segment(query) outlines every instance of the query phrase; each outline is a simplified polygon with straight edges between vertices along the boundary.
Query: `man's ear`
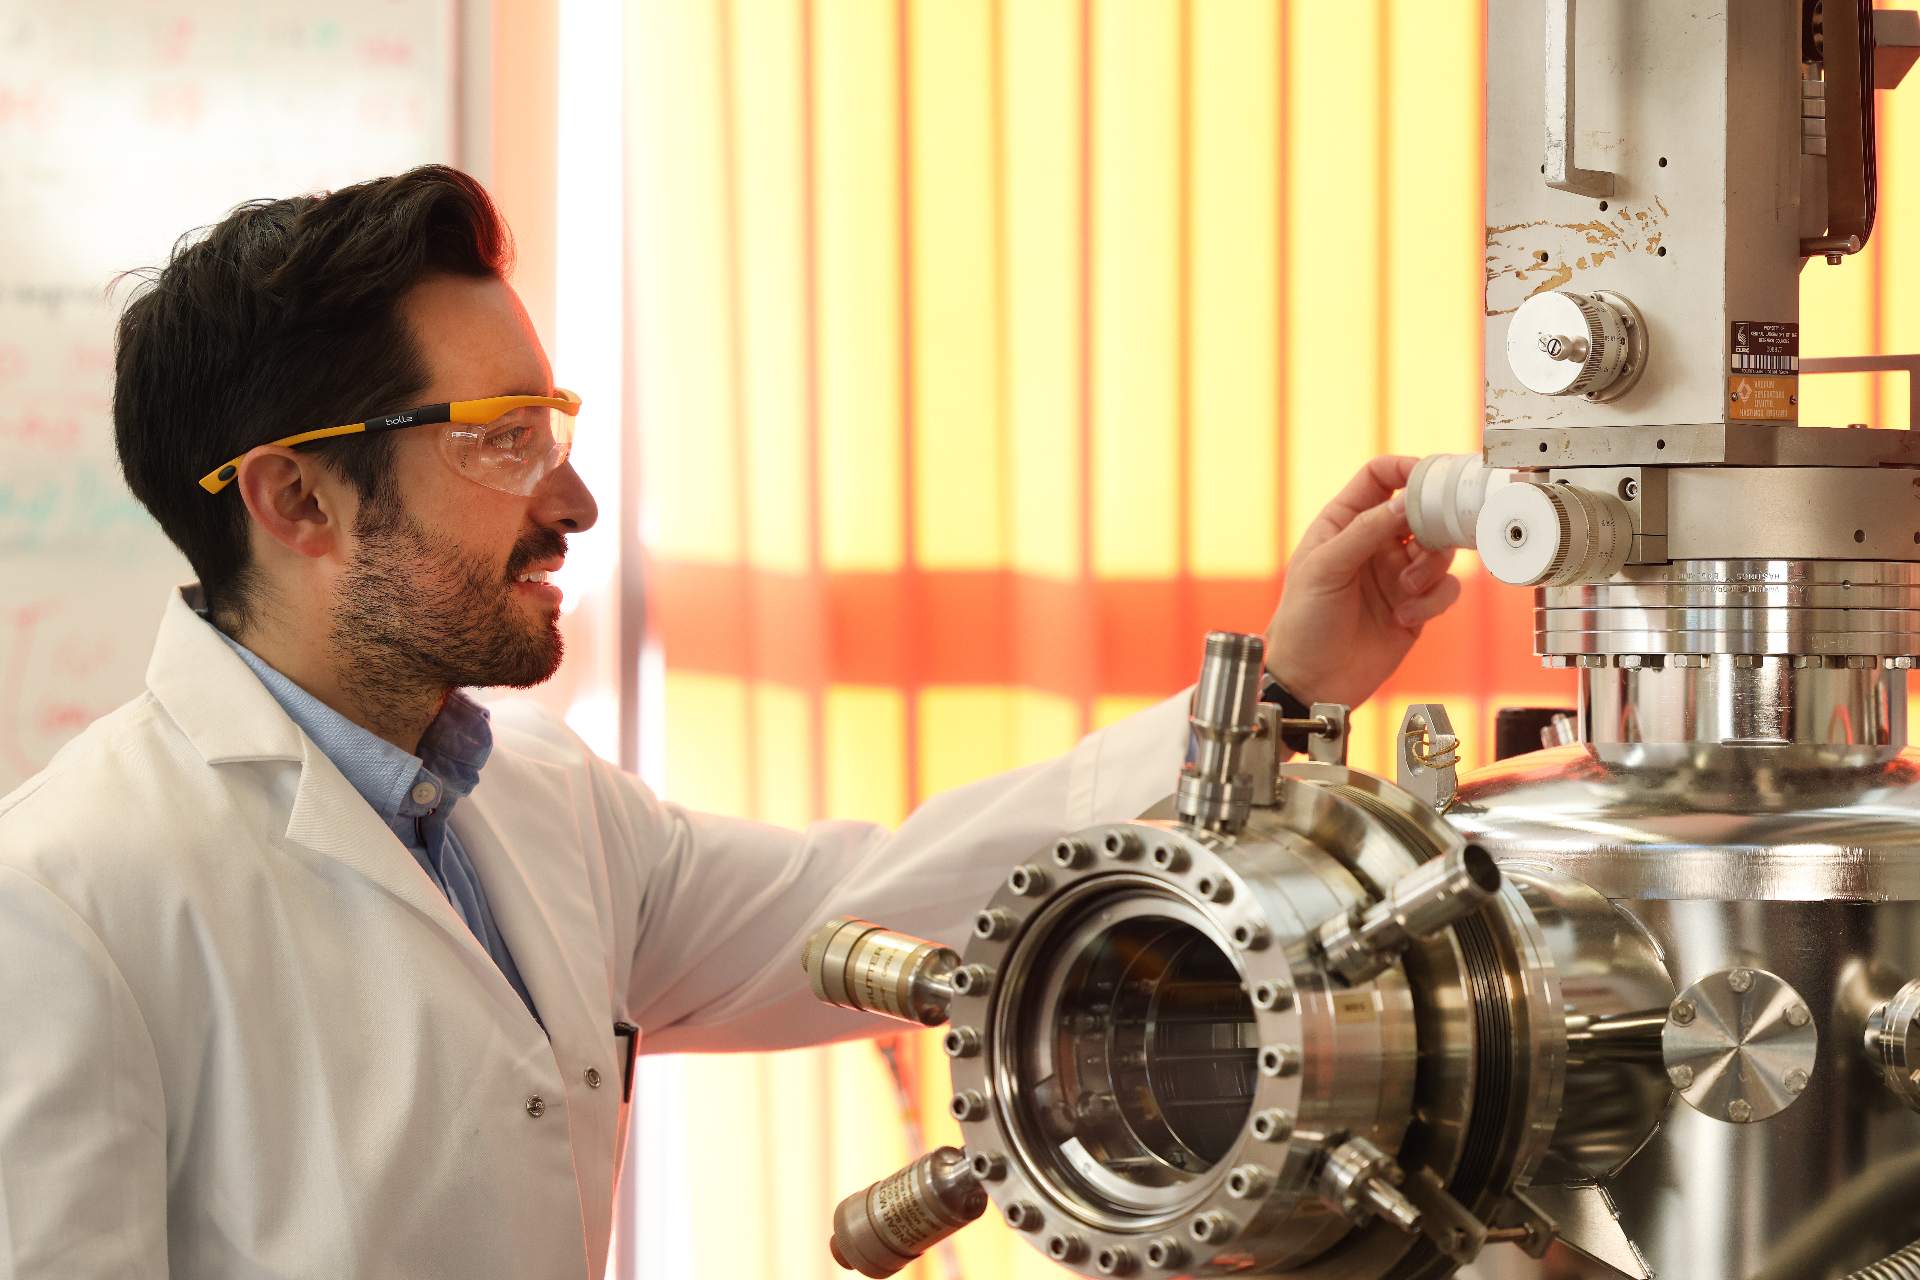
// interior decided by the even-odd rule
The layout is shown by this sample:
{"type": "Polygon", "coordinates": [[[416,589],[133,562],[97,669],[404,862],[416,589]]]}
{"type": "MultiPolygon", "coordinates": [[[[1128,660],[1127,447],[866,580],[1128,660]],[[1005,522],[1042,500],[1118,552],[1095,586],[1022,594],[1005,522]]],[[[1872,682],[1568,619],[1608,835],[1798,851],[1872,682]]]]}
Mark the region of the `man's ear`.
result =
{"type": "Polygon", "coordinates": [[[234,485],[253,520],[266,534],[298,555],[318,558],[336,549],[344,526],[338,506],[340,488],[318,457],[278,446],[262,446],[243,457],[234,485]]]}

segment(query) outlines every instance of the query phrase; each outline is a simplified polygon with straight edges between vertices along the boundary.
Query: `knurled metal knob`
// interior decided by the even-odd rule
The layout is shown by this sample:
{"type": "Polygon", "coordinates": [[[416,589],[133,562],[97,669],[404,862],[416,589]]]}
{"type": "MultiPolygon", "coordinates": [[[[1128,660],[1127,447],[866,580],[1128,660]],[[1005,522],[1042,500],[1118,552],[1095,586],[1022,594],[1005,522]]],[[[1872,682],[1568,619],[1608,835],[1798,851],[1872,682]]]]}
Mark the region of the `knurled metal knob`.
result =
{"type": "Polygon", "coordinates": [[[1595,401],[1616,399],[1636,382],[1645,363],[1645,326],[1636,308],[1621,295],[1607,291],[1584,294],[1571,291],[1555,291],[1530,297],[1514,313],[1509,325],[1506,348],[1509,364],[1517,380],[1530,391],[1549,396],[1580,395],[1595,401]]]}

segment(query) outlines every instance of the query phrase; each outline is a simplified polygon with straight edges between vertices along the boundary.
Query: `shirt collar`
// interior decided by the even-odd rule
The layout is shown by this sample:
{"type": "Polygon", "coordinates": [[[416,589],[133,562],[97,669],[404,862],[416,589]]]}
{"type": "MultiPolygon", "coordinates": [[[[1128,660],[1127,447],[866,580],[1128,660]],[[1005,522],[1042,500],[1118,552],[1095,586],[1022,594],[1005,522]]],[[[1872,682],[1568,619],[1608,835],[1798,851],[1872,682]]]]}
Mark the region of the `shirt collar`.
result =
{"type": "Polygon", "coordinates": [[[403,817],[416,817],[438,810],[443,818],[455,802],[472,791],[492,747],[489,712],[465,694],[455,690],[422,735],[419,755],[411,754],[350,720],[288,678],[234,638],[213,628],[260,680],[292,721],[299,726],[388,825],[403,817]]]}

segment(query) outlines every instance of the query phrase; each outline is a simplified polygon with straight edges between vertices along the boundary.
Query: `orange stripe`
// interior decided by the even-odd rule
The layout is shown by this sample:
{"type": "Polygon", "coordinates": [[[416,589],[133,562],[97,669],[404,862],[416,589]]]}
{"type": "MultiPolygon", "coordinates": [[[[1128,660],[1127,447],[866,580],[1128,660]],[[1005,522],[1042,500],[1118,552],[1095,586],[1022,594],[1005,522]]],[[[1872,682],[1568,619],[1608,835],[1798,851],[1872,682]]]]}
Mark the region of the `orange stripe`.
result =
{"type": "MultiPolygon", "coordinates": [[[[1099,693],[1144,696],[1175,691],[1193,680],[1206,628],[1261,630],[1277,597],[1277,582],[1262,579],[1196,579],[1185,588],[1171,579],[1064,582],[995,571],[924,571],[834,574],[813,578],[729,566],[664,562],[654,565],[648,586],[668,664],[675,670],[736,674],[752,669],[761,678],[808,688],[824,683],[918,688],[927,685],[1021,685],[1088,699],[1099,693]],[[1182,591],[1191,591],[1191,618],[1181,618],[1178,607],[1182,591]]],[[[1564,673],[1542,672],[1531,653],[1532,603],[1529,595],[1479,576],[1467,583],[1464,603],[1428,627],[1390,687],[1456,688],[1481,659],[1498,680],[1478,680],[1475,688],[1530,695],[1562,690],[1564,673]]]]}

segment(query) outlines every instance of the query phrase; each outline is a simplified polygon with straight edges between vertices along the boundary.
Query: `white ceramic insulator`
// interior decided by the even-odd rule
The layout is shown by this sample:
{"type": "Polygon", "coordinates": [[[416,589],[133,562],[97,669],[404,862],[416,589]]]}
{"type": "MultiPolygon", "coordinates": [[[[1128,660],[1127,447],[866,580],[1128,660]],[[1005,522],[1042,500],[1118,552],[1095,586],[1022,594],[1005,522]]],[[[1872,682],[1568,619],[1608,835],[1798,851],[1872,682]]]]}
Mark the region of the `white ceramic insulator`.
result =
{"type": "Polygon", "coordinates": [[[1475,547],[1478,516],[1490,487],[1506,484],[1513,478],[1510,471],[1488,468],[1478,454],[1440,454],[1424,456],[1415,466],[1406,485],[1407,516],[1413,535],[1422,545],[1436,549],[1475,547]]]}
{"type": "Polygon", "coordinates": [[[1611,495],[1560,484],[1517,482],[1492,490],[1480,511],[1476,531],[1477,548],[1485,565],[1496,578],[1509,584],[1554,586],[1606,580],[1623,567],[1631,550],[1632,519],[1625,505],[1611,495]]]}

